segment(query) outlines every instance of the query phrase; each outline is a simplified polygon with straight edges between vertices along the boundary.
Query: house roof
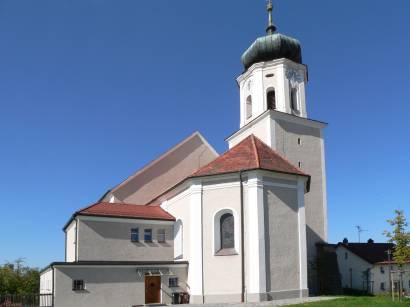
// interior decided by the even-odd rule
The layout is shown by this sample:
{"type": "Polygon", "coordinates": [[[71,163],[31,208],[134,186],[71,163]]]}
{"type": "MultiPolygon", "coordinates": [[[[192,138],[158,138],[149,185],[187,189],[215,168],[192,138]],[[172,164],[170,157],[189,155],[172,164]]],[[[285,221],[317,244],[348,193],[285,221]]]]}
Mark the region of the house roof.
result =
{"type": "Polygon", "coordinates": [[[206,165],[219,155],[214,149],[198,131],[191,135],[151,162],[122,182],[104,194],[100,201],[107,202],[113,199],[115,202],[133,204],[145,204],[159,195],[163,193],[187,177],[202,166],[206,165]]]}
{"type": "Polygon", "coordinates": [[[388,255],[386,251],[394,249],[394,244],[390,243],[338,243],[337,246],[341,246],[347,249],[351,252],[368,262],[373,264],[389,260],[388,259],[388,255]]]}
{"type": "Polygon", "coordinates": [[[159,206],[148,206],[131,204],[115,203],[99,202],[88,207],[81,209],[74,213],[70,219],[63,228],[64,231],[73,220],[77,216],[97,216],[101,217],[124,218],[154,220],[175,221],[175,217],[174,217],[159,206]]]}
{"type": "Polygon", "coordinates": [[[198,170],[192,175],[189,177],[197,177],[236,172],[247,170],[260,169],[288,174],[292,174],[311,177],[293,165],[286,159],[252,134],[233,147],[222,155],[198,170]]]}
{"type": "Polygon", "coordinates": [[[130,204],[101,202],[85,208],[76,212],[77,215],[96,216],[119,217],[134,218],[139,219],[162,220],[175,221],[175,217],[170,214],[158,206],[152,207],[149,206],[130,204]]]}

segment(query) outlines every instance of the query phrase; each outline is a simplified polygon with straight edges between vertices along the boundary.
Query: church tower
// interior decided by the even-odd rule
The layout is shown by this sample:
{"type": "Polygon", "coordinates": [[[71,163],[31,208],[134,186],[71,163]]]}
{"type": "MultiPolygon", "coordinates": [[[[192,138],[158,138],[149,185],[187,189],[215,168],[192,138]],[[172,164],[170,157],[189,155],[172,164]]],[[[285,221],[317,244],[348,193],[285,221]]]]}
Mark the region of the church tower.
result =
{"type": "Polygon", "coordinates": [[[308,81],[308,72],[307,67],[302,61],[301,45],[298,40],[279,33],[272,21],[272,2],[269,0],[267,7],[269,18],[266,36],[260,37],[246,50],[242,56],[244,71],[237,79],[240,93],[240,129],[227,139],[230,149],[252,133],[304,172],[311,176],[310,192],[305,195],[306,219],[307,252],[309,289],[314,293],[317,289],[317,282],[316,273],[314,269],[316,260],[316,243],[327,242],[327,213],[325,159],[323,131],[327,124],[308,118],[305,89],[308,81]]]}

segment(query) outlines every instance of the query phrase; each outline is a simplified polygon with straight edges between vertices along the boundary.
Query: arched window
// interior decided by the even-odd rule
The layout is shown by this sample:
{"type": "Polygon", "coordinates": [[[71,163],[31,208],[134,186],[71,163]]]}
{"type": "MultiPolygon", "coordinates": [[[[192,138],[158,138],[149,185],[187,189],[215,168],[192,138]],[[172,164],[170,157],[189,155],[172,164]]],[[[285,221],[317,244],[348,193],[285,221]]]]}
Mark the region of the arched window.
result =
{"type": "Polygon", "coordinates": [[[220,231],[221,249],[235,248],[234,231],[234,218],[232,214],[230,213],[226,213],[221,216],[220,221],[220,231]]]}
{"type": "Polygon", "coordinates": [[[297,90],[296,88],[292,88],[291,91],[290,96],[291,102],[291,106],[292,110],[297,111],[298,111],[298,99],[297,90]]]}
{"type": "Polygon", "coordinates": [[[267,109],[270,110],[276,110],[276,101],[275,90],[273,89],[269,89],[267,92],[267,109]]]}
{"type": "Polygon", "coordinates": [[[183,224],[181,220],[177,220],[174,225],[174,259],[182,259],[183,257],[183,224]]]}
{"type": "Polygon", "coordinates": [[[252,99],[251,95],[249,95],[246,100],[246,119],[248,119],[252,117],[252,99]]]}
{"type": "Polygon", "coordinates": [[[240,232],[239,228],[239,224],[235,221],[239,220],[237,214],[234,210],[227,208],[222,209],[215,213],[214,218],[213,227],[214,247],[213,251],[215,256],[220,256],[237,255],[240,243],[239,241],[240,237],[238,234],[240,232]]]}

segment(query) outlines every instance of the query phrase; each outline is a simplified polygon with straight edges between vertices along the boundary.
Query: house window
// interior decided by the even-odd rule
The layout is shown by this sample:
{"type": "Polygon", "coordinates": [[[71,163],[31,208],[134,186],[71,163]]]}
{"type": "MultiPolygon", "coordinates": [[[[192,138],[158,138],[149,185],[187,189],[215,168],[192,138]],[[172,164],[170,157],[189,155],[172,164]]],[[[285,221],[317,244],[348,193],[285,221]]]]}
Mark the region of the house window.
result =
{"type": "Polygon", "coordinates": [[[166,241],[166,234],[165,229],[159,229],[157,233],[157,241],[160,243],[165,243],[166,241]]]}
{"type": "Polygon", "coordinates": [[[248,119],[252,117],[252,99],[251,95],[249,95],[246,100],[246,119],[248,119]]]}
{"type": "Polygon", "coordinates": [[[301,146],[302,145],[301,138],[298,138],[298,145],[301,146]]]}
{"type": "Polygon", "coordinates": [[[302,162],[298,162],[298,167],[301,168],[302,166],[302,162]]]}
{"type": "Polygon", "coordinates": [[[234,218],[232,214],[230,213],[226,213],[221,216],[220,221],[220,231],[221,245],[221,249],[235,248],[234,247],[234,218]]]}
{"type": "Polygon", "coordinates": [[[385,291],[385,283],[383,282],[381,282],[380,286],[380,290],[383,291],[385,291]]]}
{"type": "Polygon", "coordinates": [[[292,88],[290,94],[291,102],[291,106],[292,110],[297,111],[298,111],[298,103],[297,90],[296,88],[292,88]]]}
{"type": "Polygon", "coordinates": [[[135,228],[131,229],[131,242],[139,242],[139,230],[138,228],[135,228]]]}
{"type": "Polygon", "coordinates": [[[267,93],[267,109],[272,110],[276,110],[276,103],[275,90],[273,89],[269,89],[267,93]]]}
{"type": "Polygon", "coordinates": [[[383,274],[385,273],[385,271],[383,266],[381,266],[380,269],[380,273],[383,274]]]}
{"type": "Polygon", "coordinates": [[[147,242],[152,242],[152,229],[144,229],[144,241],[147,242]]]}
{"type": "Polygon", "coordinates": [[[344,257],[346,261],[348,258],[348,253],[346,251],[344,257]]]}
{"type": "Polygon", "coordinates": [[[169,278],[169,287],[178,287],[178,278],[176,277],[173,277],[169,278]]]}
{"type": "Polygon", "coordinates": [[[73,280],[73,291],[81,291],[85,289],[85,287],[84,280],[73,280]]]}

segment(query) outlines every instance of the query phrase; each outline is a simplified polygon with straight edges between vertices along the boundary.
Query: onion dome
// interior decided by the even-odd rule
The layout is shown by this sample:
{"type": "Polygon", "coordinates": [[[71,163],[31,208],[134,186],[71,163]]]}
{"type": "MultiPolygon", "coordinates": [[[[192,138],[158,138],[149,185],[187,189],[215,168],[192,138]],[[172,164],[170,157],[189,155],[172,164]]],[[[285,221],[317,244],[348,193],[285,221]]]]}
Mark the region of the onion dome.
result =
{"type": "Polygon", "coordinates": [[[302,63],[301,45],[298,40],[295,39],[276,32],[276,27],[272,21],[272,2],[269,0],[267,8],[269,15],[269,24],[267,28],[267,36],[257,38],[255,42],[248,48],[242,56],[242,62],[245,69],[247,69],[256,63],[274,60],[276,59],[285,58],[298,63],[302,63]]]}

